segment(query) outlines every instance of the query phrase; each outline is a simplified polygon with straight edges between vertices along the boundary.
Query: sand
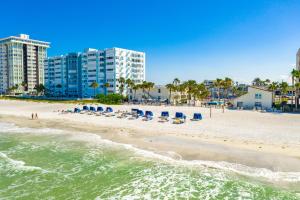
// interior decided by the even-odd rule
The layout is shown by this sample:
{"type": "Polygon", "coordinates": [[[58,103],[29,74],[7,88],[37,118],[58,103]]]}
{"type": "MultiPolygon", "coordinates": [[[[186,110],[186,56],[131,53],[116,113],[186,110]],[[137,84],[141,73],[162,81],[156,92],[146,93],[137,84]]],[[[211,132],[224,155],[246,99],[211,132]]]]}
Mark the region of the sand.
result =
{"type": "Polygon", "coordinates": [[[127,105],[111,106],[115,111],[120,110],[130,110],[137,107],[143,110],[150,110],[154,112],[154,119],[150,121],[119,119],[115,117],[109,117],[81,114],[62,114],[53,111],[61,110],[72,109],[77,106],[73,104],[45,103],[41,103],[12,100],[0,100],[0,122],[12,122],[19,126],[25,127],[65,129],[90,133],[95,133],[106,139],[121,143],[130,144],[135,147],[151,151],[177,159],[194,160],[223,161],[241,164],[253,167],[266,168],[275,171],[285,171],[300,172],[300,114],[274,113],[263,113],[255,111],[247,111],[227,110],[223,113],[221,109],[212,109],[212,118],[209,117],[209,108],[196,107],[127,105]],[[177,125],[170,123],[161,123],[157,121],[161,111],[169,111],[172,117],[177,110],[185,113],[190,119],[195,111],[203,114],[203,121],[195,122],[188,120],[185,124],[177,125]],[[38,113],[39,120],[31,120],[31,113],[38,113]]]}

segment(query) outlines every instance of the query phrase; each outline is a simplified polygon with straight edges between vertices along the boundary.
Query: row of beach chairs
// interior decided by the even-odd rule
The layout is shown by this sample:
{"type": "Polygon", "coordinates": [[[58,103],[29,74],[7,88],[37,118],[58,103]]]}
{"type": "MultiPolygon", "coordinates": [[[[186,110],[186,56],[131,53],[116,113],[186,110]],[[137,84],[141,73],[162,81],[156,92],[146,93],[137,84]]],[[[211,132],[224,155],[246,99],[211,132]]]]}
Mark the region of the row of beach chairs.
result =
{"type": "MultiPolygon", "coordinates": [[[[81,108],[83,109],[78,108],[74,108],[74,113],[87,114],[92,115],[94,114],[98,116],[104,115],[107,117],[116,116],[117,114],[117,118],[123,119],[126,118],[130,120],[139,119],[137,118],[142,118],[143,121],[148,121],[153,120],[154,116],[153,112],[151,111],[145,111],[138,109],[135,108],[131,109],[131,112],[125,111],[120,111],[114,112],[112,108],[108,106],[105,110],[103,107],[99,106],[98,107],[90,106],[85,105],[81,108]]],[[[172,118],[174,124],[181,124],[186,122],[186,118],[187,118],[185,114],[181,112],[176,112],[174,118],[172,118]]],[[[170,120],[170,116],[168,111],[162,111],[160,116],[159,117],[159,122],[163,122],[162,123],[171,121],[170,120]]],[[[198,121],[202,120],[202,116],[201,113],[194,113],[193,118],[189,120],[194,121],[198,121]]]]}

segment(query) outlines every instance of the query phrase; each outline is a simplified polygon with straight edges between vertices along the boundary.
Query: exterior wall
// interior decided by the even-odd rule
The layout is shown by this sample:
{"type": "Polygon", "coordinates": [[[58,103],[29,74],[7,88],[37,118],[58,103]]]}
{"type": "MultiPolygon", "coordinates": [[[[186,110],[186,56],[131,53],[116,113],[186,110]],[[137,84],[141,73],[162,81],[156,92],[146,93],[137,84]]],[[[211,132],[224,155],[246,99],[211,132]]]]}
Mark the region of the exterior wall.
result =
{"type": "Polygon", "coordinates": [[[251,109],[256,107],[260,107],[260,106],[257,105],[256,102],[261,104],[261,107],[261,108],[265,109],[272,108],[272,92],[256,88],[252,87],[248,87],[248,91],[247,94],[241,96],[235,99],[234,100],[234,107],[241,107],[251,109]]]}
{"type": "MultiPolygon", "coordinates": [[[[52,63],[57,57],[48,58],[45,65],[47,74],[45,72],[47,82],[46,87],[50,92],[50,94],[57,95],[57,90],[52,83],[54,79],[54,82],[62,84],[62,88],[67,88],[61,91],[61,96],[75,97],[86,98],[94,96],[94,94],[119,93],[119,84],[117,80],[121,77],[127,79],[129,78],[137,84],[142,83],[145,79],[145,53],[119,48],[114,48],[102,50],[92,49],[88,48],[82,53],[77,53],[77,58],[71,62],[70,59],[71,54],[62,57],[67,60],[64,65],[58,65],[61,69],[54,73],[63,73],[65,67],[66,80],[56,80],[58,79],[62,79],[63,76],[56,77],[56,74],[50,73],[53,67],[52,63]],[[89,86],[94,82],[97,82],[100,86],[95,90],[89,86]],[[108,88],[103,87],[105,83],[110,83],[108,88]],[[75,67],[75,62],[78,65],[75,67]]],[[[128,93],[127,87],[124,89],[124,95],[128,93]]]]}
{"type": "Polygon", "coordinates": [[[47,56],[47,48],[49,48],[49,43],[35,40],[31,40],[28,35],[21,35],[17,37],[13,36],[6,38],[0,39],[0,93],[6,93],[8,89],[14,86],[18,85],[18,89],[14,92],[21,93],[30,93],[35,91],[34,87],[39,84],[44,84],[44,60],[47,56]],[[26,85],[22,86],[23,82],[26,85]]]}
{"type": "Polygon", "coordinates": [[[299,71],[300,69],[300,49],[299,49],[296,56],[296,67],[299,71]]]}
{"type": "MultiPolygon", "coordinates": [[[[150,95],[150,99],[155,100],[159,100],[163,101],[169,99],[169,90],[164,86],[157,85],[152,89],[151,89],[149,93],[150,95]]],[[[136,93],[131,88],[128,93],[129,99],[132,100],[136,100],[140,101],[142,100],[144,96],[148,97],[148,91],[144,91],[146,92],[144,94],[142,89],[137,90],[136,93]]],[[[171,99],[175,94],[173,92],[171,99]]]]}

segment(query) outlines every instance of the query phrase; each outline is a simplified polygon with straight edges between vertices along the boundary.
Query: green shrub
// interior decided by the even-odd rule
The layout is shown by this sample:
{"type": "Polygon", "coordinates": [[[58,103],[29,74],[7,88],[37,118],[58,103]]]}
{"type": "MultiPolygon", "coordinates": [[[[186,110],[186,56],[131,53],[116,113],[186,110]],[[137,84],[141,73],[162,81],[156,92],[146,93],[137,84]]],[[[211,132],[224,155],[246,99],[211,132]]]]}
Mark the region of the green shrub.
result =
{"type": "Polygon", "coordinates": [[[106,95],[102,94],[100,94],[96,96],[96,100],[97,99],[99,103],[108,104],[121,104],[125,99],[126,98],[122,95],[118,94],[110,94],[106,95]]]}

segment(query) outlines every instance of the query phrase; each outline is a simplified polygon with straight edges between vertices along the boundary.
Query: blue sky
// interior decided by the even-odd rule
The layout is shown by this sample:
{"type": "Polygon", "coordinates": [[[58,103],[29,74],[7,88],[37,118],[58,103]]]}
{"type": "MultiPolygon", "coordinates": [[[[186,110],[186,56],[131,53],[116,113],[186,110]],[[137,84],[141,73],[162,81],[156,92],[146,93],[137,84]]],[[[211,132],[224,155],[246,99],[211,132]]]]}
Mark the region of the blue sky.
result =
{"type": "Polygon", "coordinates": [[[145,51],[147,55],[147,80],[162,84],[172,81],[175,76],[182,80],[193,79],[198,81],[228,76],[239,82],[250,82],[254,77],[268,78],[279,81],[286,78],[295,63],[295,54],[300,45],[300,0],[226,0],[221,1],[217,0],[212,1],[190,0],[181,1],[173,0],[116,0],[112,1],[104,0],[67,1],[49,0],[39,1],[35,0],[18,1],[2,1],[0,15],[1,19],[0,38],[21,33],[29,34],[32,38],[51,42],[51,47],[48,51],[49,56],[63,54],[73,51],[81,51],[86,47],[99,48],[119,47],[145,51]]]}

